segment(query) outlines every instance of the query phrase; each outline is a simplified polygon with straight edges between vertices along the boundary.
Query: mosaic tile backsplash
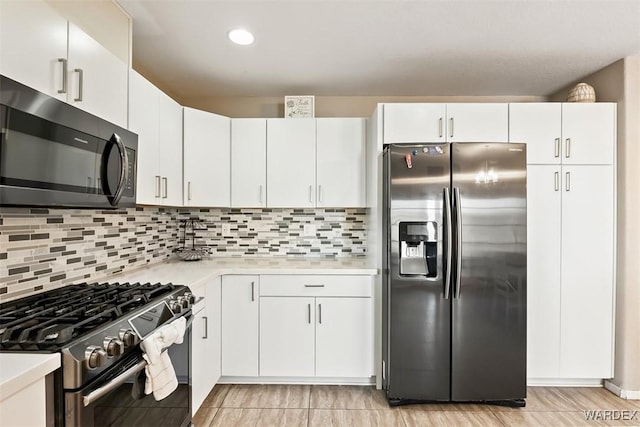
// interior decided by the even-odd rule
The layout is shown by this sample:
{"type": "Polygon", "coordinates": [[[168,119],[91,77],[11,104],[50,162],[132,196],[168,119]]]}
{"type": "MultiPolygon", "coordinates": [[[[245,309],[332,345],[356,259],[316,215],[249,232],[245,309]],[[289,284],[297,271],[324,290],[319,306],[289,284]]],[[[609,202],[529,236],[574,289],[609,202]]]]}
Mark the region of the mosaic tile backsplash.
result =
{"type": "MultiPolygon", "coordinates": [[[[28,295],[79,281],[105,280],[113,274],[170,258],[183,243],[184,236],[179,220],[194,218],[203,220],[204,229],[195,232],[196,243],[212,246],[212,256],[223,257],[272,256],[359,257],[365,255],[366,247],[365,223],[366,209],[202,209],[139,207],[130,209],[112,210],[13,208],[0,208],[0,301],[28,295]],[[304,224],[316,225],[315,236],[305,236],[304,224]]],[[[187,243],[191,243],[191,235],[187,233],[187,243]]]]}

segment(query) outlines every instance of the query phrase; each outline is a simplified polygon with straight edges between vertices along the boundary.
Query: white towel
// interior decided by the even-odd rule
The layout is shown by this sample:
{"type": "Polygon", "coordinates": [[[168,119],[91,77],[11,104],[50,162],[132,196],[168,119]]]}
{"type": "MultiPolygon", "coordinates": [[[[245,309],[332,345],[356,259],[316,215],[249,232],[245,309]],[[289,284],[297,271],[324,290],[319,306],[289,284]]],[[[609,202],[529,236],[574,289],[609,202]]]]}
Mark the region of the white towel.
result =
{"type": "Polygon", "coordinates": [[[178,384],[175,372],[167,351],[163,352],[161,351],[175,343],[179,344],[183,342],[183,338],[186,326],[186,321],[184,317],[180,317],[169,324],[161,327],[142,341],[141,346],[144,352],[143,357],[148,363],[145,369],[146,373],[145,394],[150,394],[153,392],[154,399],[158,401],[163,399],[168,396],[177,388],[178,384]]]}

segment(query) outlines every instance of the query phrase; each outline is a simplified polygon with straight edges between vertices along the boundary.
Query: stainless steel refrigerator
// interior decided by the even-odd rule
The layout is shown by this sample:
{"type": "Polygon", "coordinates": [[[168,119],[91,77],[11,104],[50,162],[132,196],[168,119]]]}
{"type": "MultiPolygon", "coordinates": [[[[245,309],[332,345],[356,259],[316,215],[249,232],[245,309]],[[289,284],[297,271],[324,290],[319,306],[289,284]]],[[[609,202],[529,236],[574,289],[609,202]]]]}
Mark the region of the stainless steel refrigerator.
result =
{"type": "Polygon", "coordinates": [[[484,401],[524,407],[526,391],[526,145],[510,143],[452,143],[448,144],[390,145],[384,149],[383,196],[383,382],[390,405],[419,401],[450,402],[484,401]]]}

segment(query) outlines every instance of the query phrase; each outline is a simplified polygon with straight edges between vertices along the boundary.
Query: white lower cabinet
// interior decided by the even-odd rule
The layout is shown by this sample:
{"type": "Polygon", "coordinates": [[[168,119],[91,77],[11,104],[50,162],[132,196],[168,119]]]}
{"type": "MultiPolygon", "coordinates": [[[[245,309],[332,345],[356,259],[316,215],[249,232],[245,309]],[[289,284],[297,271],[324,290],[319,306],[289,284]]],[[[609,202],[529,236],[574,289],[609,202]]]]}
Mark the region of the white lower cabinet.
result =
{"type": "Polygon", "coordinates": [[[528,378],[588,379],[611,378],[613,374],[614,288],[614,232],[615,228],[614,169],[613,165],[528,165],[528,320],[528,378]]]}
{"type": "Polygon", "coordinates": [[[249,275],[231,275],[222,277],[222,376],[258,376],[258,314],[259,305],[258,301],[260,277],[249,275]]]}
{"type": "Polygon", "coordinates": [[[374,374],[373,363],[373,335],[372,298],[316,298],[316,370],[315,375],[321,377],[368,377],[374,374]]]}
{"type": "Polygon", "coordinates": [[[314,359],[315,343],[315,327],[314,298],[286,297],[261,297],[260,302],[260,376],[301,376],[310,377],[315,375],[314,359]]]}
{"type": "Polygon", "coordinates": [[[195,414],[219,379],[221,374],[221,278],[217,277],[204,285],[193,289],[192,290],[197,299],[204,297],[204,306],[196,305],[192,329],[192,354],[191,358],[192,380],[192,415],[195,414]]]}
{"type": "Polygon", "coordinates": [[[273,275],[261,277],[260,315],[260,376],[356,378],[373,376],[373,329],[371,287],[371,278],[367,276],[288,276],[273,275]]]}

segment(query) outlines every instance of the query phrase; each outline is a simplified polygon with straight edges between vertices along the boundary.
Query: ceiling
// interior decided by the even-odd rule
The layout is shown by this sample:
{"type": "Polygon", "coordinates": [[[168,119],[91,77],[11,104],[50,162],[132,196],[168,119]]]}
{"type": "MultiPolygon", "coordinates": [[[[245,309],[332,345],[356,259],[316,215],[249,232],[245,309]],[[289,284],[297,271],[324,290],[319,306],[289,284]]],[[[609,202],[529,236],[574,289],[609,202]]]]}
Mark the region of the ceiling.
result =
{"type": "Polygon", "coordinates": [[[500,95],[545,96],[625,56],[640,55],[640,0],[430,0],[414,1],[392,0],[298,0],[294,1],[198,0],[117,0],[133,19],[133,65],[154,82],[179,97],[218,96],[272,96],[295,95],[338,96],[374,95],[417,96],[500,95]],[[242,26],[254,32],[256,42],[249,46],[236,46],[227,39],[227,31],[242,26]]]}

